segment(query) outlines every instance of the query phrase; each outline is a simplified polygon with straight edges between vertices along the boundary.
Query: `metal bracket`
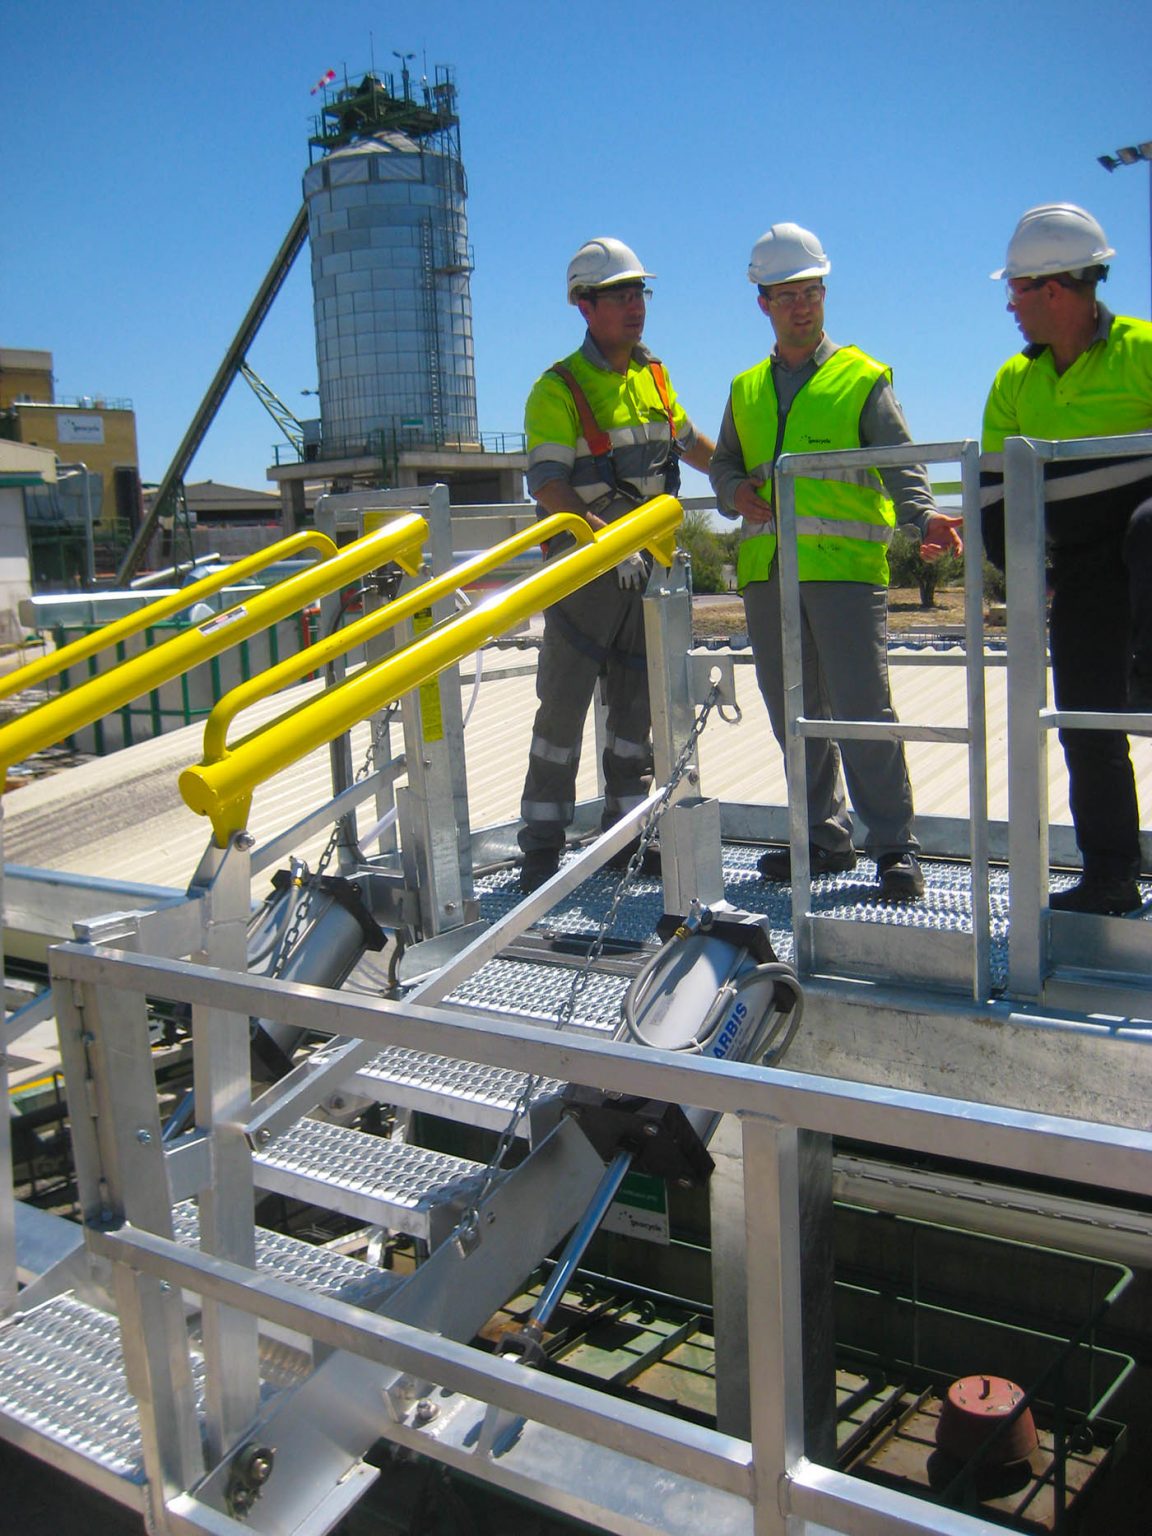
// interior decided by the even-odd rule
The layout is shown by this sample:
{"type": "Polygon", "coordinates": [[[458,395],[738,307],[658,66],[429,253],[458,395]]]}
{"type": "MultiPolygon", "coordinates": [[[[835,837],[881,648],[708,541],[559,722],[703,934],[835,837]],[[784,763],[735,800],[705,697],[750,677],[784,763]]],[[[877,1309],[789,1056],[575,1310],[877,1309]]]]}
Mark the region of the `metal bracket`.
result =
{"type": "Polygon", "coordinates": [[[702,653],[690,652],[687,656],[692,703],[700,705],[706,703],[713,686],[719,686],[719,695],[716,702],[721,706],[736,707],[735,661],[731,655],[718,653],[702,653]]]}

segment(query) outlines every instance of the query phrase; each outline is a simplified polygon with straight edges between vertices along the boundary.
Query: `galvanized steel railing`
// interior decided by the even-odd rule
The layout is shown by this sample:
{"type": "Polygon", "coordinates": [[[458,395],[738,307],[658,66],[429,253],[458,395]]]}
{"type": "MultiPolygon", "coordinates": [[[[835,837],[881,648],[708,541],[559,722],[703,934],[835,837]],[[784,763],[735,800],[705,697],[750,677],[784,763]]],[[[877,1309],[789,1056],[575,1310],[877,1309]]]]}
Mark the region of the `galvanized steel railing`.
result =
{"type": "MultiPolygon", "coordinates": [[[[149,1387],[141,1403],[149,1481],[175,1532],[224,1530],[218,1511],[227,1465],[218,1466],[193,1493],[204,1468],[189,1380],[184,1295],[305,1334],[355,1360],[425,1383],[420,1398],[462,1393],[563,1436],[520,1491],[556,1490],[556,1508],[603,1508],[603,1518],[623,1519],[613,1502],[618,1490],[632,1488],[629,1518],[658,1533],[713,1529],[759,1536],[786,1536],[801,1520],[850,1536],[985,1536],[994,1528],[982,1519],[867,1482],[805,1456],[800,1138],[837,1136],[1045,1177],[1058,1166],[1071,1181],[1142,1197],[1152,1188],[1152,1133],[651,1049],[452,1014],[449,1009],[388,1002],[76,945],[53,950],[52,967],[69,1076],[94,1077],[92,1100],[108,1124],[82,1124],[77,1157],[91,1249],[113,1263],[134,1383],[149,1387]],[[229,1022],[246,1048],[249,1016],[329,1028],[379,1049],[395,1045],[731,1115],[740,1122],[747,1237],[749,1428],[747,1439],[710,1430],[537,1373],[438,1336],[434,1318],[418,1326],[291,1290],[243,1265],[185,1248],[171,1240],[169,1178],[184,1198],[197,1188],[226,1203],[229,1192],[213,1187],[217,1160],[202,1134],[182,1156],[159,1143],[143,1007],[145,997],[169,997],[229,1022]],[[563,1481],[574,1466],[583,1480],[575,1493],[563,1481]]],[[[476,1475],[516,1487],[515,1442],[455,1444],[437,1438],[435,1414],[421,1416],[403,1395],[386,1414],[379,1391],[363,1430],[368,1445],[379,1434],[476,1475]]],[[[492,1260],[492,1235],[467,1254],[437,1251],[456,1270],[454,1295],[492,1260]]],[[[335,1416],[347,1460],[342,1483],[355,1473],[358,1406],[349,1399],[335,1416]]],[[[277,1455],[289,1467],[308,1465],[307,1427],[291,1432],[280,1424],[277,1455]]],[[[250,1362],[223,1354],[214,1368],[243,1376],[250,1362]]],[[[322,1501],[332,1458],[306,1493],[322,1501]]],[[[229,1382],[208,1382],[209,1401],[228,1399],[229,1382]]],[[[249,1520],[255,1531],[265,1528],[258,1502],[249,1520]]]]}
{"type": "Polygon", "coordinates": [[[785,748],[789,795],[792,866],[792,907],[797,967],[802,976],[827,967],[843,974],[845,963],[871,959],[861,948],[874,945],[883,971],[899,970],[905,980],[935,980],[966,967],[975,999],[982,1002],[989,994],[990,961],[986,734],[983,662],[983,569],[979,501],[979,445],[967,439],[961,442],[784,455],[777,463],[776,505],[786,708],[794,727],[785,748]],[[801,648],[802,629],[795,504],[797,478],[852,470],[892,468],[943,462],[960,464],[965,560],[965,625],[968,719],[964,726],[924,725],[893,721],[827,721],[805,718],[801,648]],[[971,866],[972,936],[969,944],[963,935],[898,930],[903,947],[897,963],[891,951],[897,930],[819,917],[812,912],[807,804],[806,739],[815,738],[943,742],[967,747],[969,771],[969,847],[971,866]]]}
{"type": "Polygon", "coordinates": [[[1003,450],[1007,580],[1010,599],[1007,608],[1008,641],[1010,822],[1009,845],[1012,874],[1010,905],[1009,987],[1013,997],[1054,999],[1048,980],[1054,964],[1053,941],[1057,933],[1064,963],[1082,971],[1110,964],[1114,970],[1148,970],[1146,926],[1118,919],[1051,912],[1048,907],[1048,787],[1047,732],[1058,729],[1147,731],[1147,716],[1131,712],[1058,711],[1047,706],[1044,468],[1048,463],[1152,455],[1152,432],[1125,436],[1056,441],[1019,437],[1006,439],[1003,450]]]}

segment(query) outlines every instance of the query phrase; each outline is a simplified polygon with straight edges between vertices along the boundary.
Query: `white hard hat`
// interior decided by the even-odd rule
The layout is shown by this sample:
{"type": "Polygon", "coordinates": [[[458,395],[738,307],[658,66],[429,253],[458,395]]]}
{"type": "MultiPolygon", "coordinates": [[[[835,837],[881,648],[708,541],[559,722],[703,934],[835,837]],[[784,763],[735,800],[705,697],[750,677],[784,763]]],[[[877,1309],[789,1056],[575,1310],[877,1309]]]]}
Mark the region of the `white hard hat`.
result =
{"type": "Polygon", "coordinates": [[[628,281],[649,279],[656,275],[645,270],[633,250],[622,242],[610,237],[591,239],[580,247],[569,263],[567,271],[567,294],[569,303],[575,304],[585,291],[628,281]]]}
{"type": "Polygon", "coordinates": [[[1070,203],[1052,203],[1031,208],[1021,217],[1008,244],[1005,267],[990,274],[993,279],[1043,276],[1083,270],[1104,263],[1117,253],[1110,247],[1100,223],[1084,209],[1070,203]]]}
{"type": "Polygon", "coordinates": [[[781,223],[772,226],[754,245],[748,269],[749,280],[758,285],[767,285],[808,278],[824,278],[832,267],[817,237],[809,231],[794,223],[781,223]]]}

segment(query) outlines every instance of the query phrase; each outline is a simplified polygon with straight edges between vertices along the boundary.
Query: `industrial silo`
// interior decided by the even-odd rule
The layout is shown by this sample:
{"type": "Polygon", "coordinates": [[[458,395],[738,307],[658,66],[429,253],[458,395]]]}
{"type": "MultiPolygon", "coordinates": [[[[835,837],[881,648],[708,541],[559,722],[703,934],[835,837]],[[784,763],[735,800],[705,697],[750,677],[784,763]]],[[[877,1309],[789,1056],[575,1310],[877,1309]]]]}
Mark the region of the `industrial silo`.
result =
{"type": "Polygon", "coordinates": [[[406,447],[431,444],[449,448],[478,441],[470,286],[471,256],[467,235],[465,174],[460,156],[454,85],[447,69],[437,67],[435,82],[413,83],[405,64],[399,93],[390,76],[365,75],[358,85],[345,84],[326,101],[311,145],[325,152],[304,175],[304,194],[308,212],[324,460],[380,454],[388,462],[406,447]]]}

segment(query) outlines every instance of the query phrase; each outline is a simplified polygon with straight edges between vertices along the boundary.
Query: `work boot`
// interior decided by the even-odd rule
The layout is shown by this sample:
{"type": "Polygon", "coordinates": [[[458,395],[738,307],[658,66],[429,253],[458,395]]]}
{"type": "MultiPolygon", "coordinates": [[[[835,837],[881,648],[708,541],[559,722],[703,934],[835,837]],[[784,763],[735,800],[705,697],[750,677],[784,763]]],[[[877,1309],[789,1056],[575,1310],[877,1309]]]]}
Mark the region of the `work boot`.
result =
{"type": "MultiPolygon", "coordinates": [[[[830,850],[810,844],[809,853],[811,877],[815,879],[824,876],[847,872],[855,868],[857,857],[854,849],[830,850]]],[[[792,876],[790,847],[770,847],[760,858],[757,866],[760,876],[767,882],[789,882],[792,876]]]]}
{"type": "Polygon", "coordinates": [[[898,901],[916,900],[923,896],[925,891],[925,879],[917,857],[912,852],[894,853],[880,856],[877,862],[880,898],[885,900],[898,901]]]}
{"type": "Polygon", "coordinates": [[[530,894],[555,875],[559,867],[560,849],[532,849],[524,854],[519,877],[520,890],[524,894],[530,894]]]}
{"type": "Polygon", "coordinates": [[[1136,879],[1114,876],[1084,875],[1073,887],[1049,894],[1049,906],[1051,910],[1113,915],[1121,915],[1136,911],[1142,907],[1143,899],[1136,879]]]}
{"type": "MultiPolygon", "coordinates": [[[[639,874],[646,876],[660,876],[662,872],[662,861],[659,847],[649,844],[645,851],[640,865],[639,874]]],[[[607,870],[620,871],[625,870],[639,846],[639,837],[613,855],[604,866],[607,870]]]]}

